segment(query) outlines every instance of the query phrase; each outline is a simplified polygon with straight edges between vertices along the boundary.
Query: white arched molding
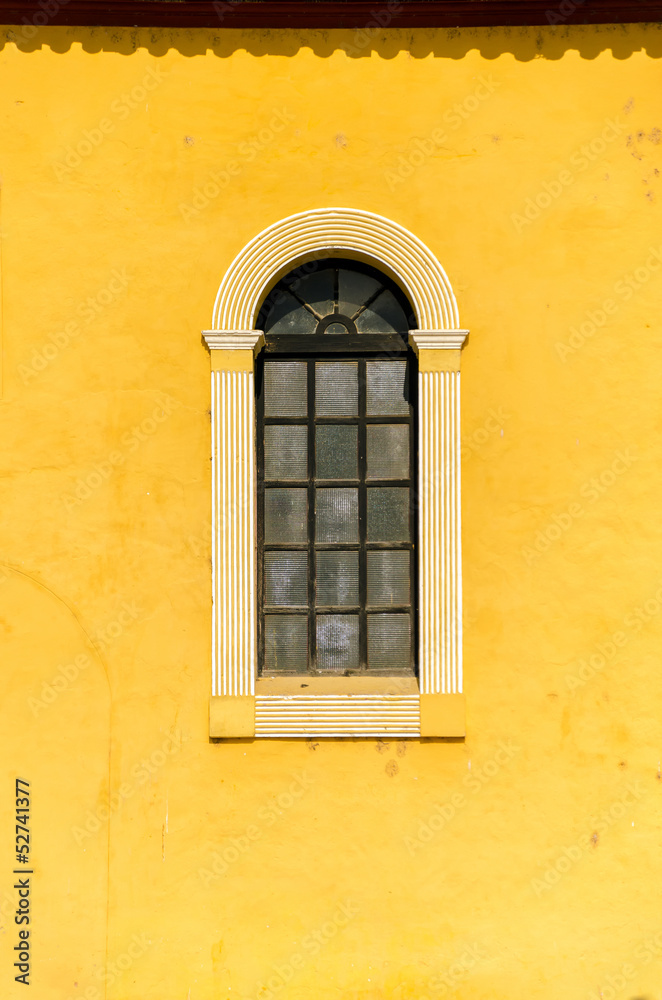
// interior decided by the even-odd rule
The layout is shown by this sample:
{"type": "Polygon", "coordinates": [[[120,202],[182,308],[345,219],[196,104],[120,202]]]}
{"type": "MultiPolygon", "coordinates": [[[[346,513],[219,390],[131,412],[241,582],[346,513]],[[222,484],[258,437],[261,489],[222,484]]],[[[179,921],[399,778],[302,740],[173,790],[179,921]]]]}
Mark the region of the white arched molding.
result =
{"type": "Polygon", "coordinates": [[[299,213],[274,224],[251,240],[230,265],[219,287],[213,314],[213,329],[202,332],[212,357],[212,685],[210,732],[212,738],[332,736],[359,737],[463,737],[465,724],[462,665],[461,525],[460,498],[460,355],[468,332],[459,328],[457,305],[448,278],[435,256],[417,237],[387,218],[360,210],[335,208],[299,213]],[[414,307],[418,328],[408,334],[419,366],[419,522],[418,679],[352,677],[256,678],[256,540],[254,359],[264,343],[263,332],[254,329],[259,310],[269,291],[285,273],[302,263],[331,256],[360,259],[385,272],[398,283],[414,307]]]}
{"type": "Polygon", "coordinates": [[[300,263],[318,257],[347,255],[362,259],[382,270],[388,270],[409,298],[415,310],[419,328],[433,330],[456,329],[459,325],[457,306],[448,278],[437,259],[420,240],[404,228],[381,216],[364,211],[342,208],[327,208],[293,215],[271,226],[252,239],[236,257],[223,278],[216,297],[213,316],[214,330],[253,330],[261,303],[272,286],[286,273],[300,263]]]}

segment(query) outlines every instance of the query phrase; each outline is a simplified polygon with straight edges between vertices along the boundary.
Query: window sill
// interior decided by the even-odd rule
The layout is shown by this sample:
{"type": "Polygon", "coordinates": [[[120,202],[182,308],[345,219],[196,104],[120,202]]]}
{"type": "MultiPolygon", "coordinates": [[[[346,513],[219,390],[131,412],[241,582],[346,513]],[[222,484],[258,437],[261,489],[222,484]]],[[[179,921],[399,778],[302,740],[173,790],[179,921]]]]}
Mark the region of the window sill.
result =
{"type": "Polygon", "coordinates": [[[465,696],[461,694],[420,694],[416,678],[319,677],[301,678],[258,678],[255,695],[212,696],[210,704],[210,737],[215,739],[260,738],[417,738],[424,737],[461,738],[465,736],[465,696]]]}
{"type": "Polygon", "coordinates": [[[374,677],[360,676],[335,676],[331,677],[313,676],[289,676],[287,677],[261,677],[257,679],[255,688],[256,696],[295,696],[343,695],[347,696],[362,695],[388,695],[419,696],[419,684],[414,676],[399,676],[395,677],[381,676],[374,677]]]}

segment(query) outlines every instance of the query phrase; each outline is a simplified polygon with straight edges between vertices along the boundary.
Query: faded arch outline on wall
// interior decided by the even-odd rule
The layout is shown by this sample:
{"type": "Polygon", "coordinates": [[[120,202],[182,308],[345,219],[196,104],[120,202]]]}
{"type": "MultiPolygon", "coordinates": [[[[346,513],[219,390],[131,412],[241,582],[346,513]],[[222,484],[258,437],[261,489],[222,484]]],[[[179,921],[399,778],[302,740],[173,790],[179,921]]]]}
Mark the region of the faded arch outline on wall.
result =
{"type": "Polygon", "coordinates": [[[294,214],[268,227],[248,242],[231,263],[220,284],[213,311],[213,329],[202,332],[212,361],[212,661],[211,736],[216,738],[318,736],[463,736],[460,457],[460,353],[468,332],[460,328],[457,305],[448,277],[436,257],[420,239],[393,221],[361,209],[325,208],[294,214]],[[379,679],[384,690],[361,686],[362,678],[311,678],[304,696],[285,680],[257,679],[255,554],[254,359],[264,343],[264,333],[254,328],[261,304],[273,286],[288,270],[321,256],[349,256],[367,262],[392,277],[411,300],[419,327],[408,334],[419,361],[419,676],[413,687],[393,678],[379,679]]]}

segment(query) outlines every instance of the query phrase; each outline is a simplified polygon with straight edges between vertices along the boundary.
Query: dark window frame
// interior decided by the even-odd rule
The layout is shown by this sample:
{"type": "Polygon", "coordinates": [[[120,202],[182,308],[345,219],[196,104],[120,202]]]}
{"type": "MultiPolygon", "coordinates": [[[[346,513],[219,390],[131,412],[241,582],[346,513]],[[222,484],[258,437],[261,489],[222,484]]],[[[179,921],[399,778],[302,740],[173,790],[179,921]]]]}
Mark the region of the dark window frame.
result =
{"type": "MultiPolygon", "coordinates": [[[[415,355],[407,343],[407,331],[401,334],[267,334],[265,346],[256,363],[257,477],[257,562],[258,676],[339,676],[328,671],[316,669],[316,615],[321,614],[359,614],[359,668],[345,671],[343,676],[416,676],[418,637],[417,493],[418,451],[417,364],[415,355]],[[308,665],[306,674],[293,671],[265,672],[265,614],[284,615],[303,612],[298,606],[267,606],[265,602],[265,552],[278,551],[305,551],[307,555],[307,599],[308,665]],[[269,425],[306,425],[307,431],[308,473],[306,480],[267,480],[270,487],[307,488],[307,538],[305,543],[265,543],[264,528],[265,468],[264,445],[265,427],[269,425]],[[359,362],[359,404],[357,417],[318,416],[315,411],[315,362],[320,361],[338,361],[342,358],[359,362]],[[315,540],[315,489],[359,488],[359,541],[355,543],[321,543],[315,540]],[[264,362],[274,360],[306,362],[307,366],[307,417],[264,416],[264,362]],[[324,424],[358,426],[358,480],[317,480],[315,465],[315,429],[324,424]],[[410,552],[410,602],[405,606],[373,606],[367,604],[367,560],[369,551],[397,551],[410,552]],[[367,426],[384,423],[409,425],[409,477],[405,479],[366,479],[367,426]],[[359,605],[316,605],[316,568],[317,552],[326,551],[359,551],[359,605]],[[366,540],[368,488],[405,487],[409,489],[409,542],[370,542],[366,540]],[[399,669],[376,669],[368,667],[368,613],[409,614],[411,624],[409,662],[399,669]],[[406,361],[410,410],[408,415],[381,414],[368,416],[366,412],[366,361],[406,361]]],[[[411,307],[402,293],[385,275],[375,269],[361,266],[363,273],[372,273],[396,295],[410,318],[411,307]]],[[[346,266],[346,262],[337,259],[321,266],[346,266]]]]}

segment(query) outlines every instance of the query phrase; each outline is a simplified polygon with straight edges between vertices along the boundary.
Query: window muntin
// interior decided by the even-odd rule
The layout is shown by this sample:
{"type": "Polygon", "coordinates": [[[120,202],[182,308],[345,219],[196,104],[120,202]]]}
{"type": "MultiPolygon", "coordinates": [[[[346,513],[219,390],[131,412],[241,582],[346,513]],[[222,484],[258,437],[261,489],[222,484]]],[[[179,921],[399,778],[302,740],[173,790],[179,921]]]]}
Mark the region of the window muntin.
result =
{"type": "Polygon", "coordinates": [[[258,637],[260,672],[264,675],[413,674],[415,659],[415,524],[412,488],[415,481],[414,362],[406,346],[409,306],[399,290],[371,268],[357,269],[354,262],[330,261],[310,276],[287,276],[270,295],[260,317],[268,340],[257,374],[258,454],[258,637]]]}

